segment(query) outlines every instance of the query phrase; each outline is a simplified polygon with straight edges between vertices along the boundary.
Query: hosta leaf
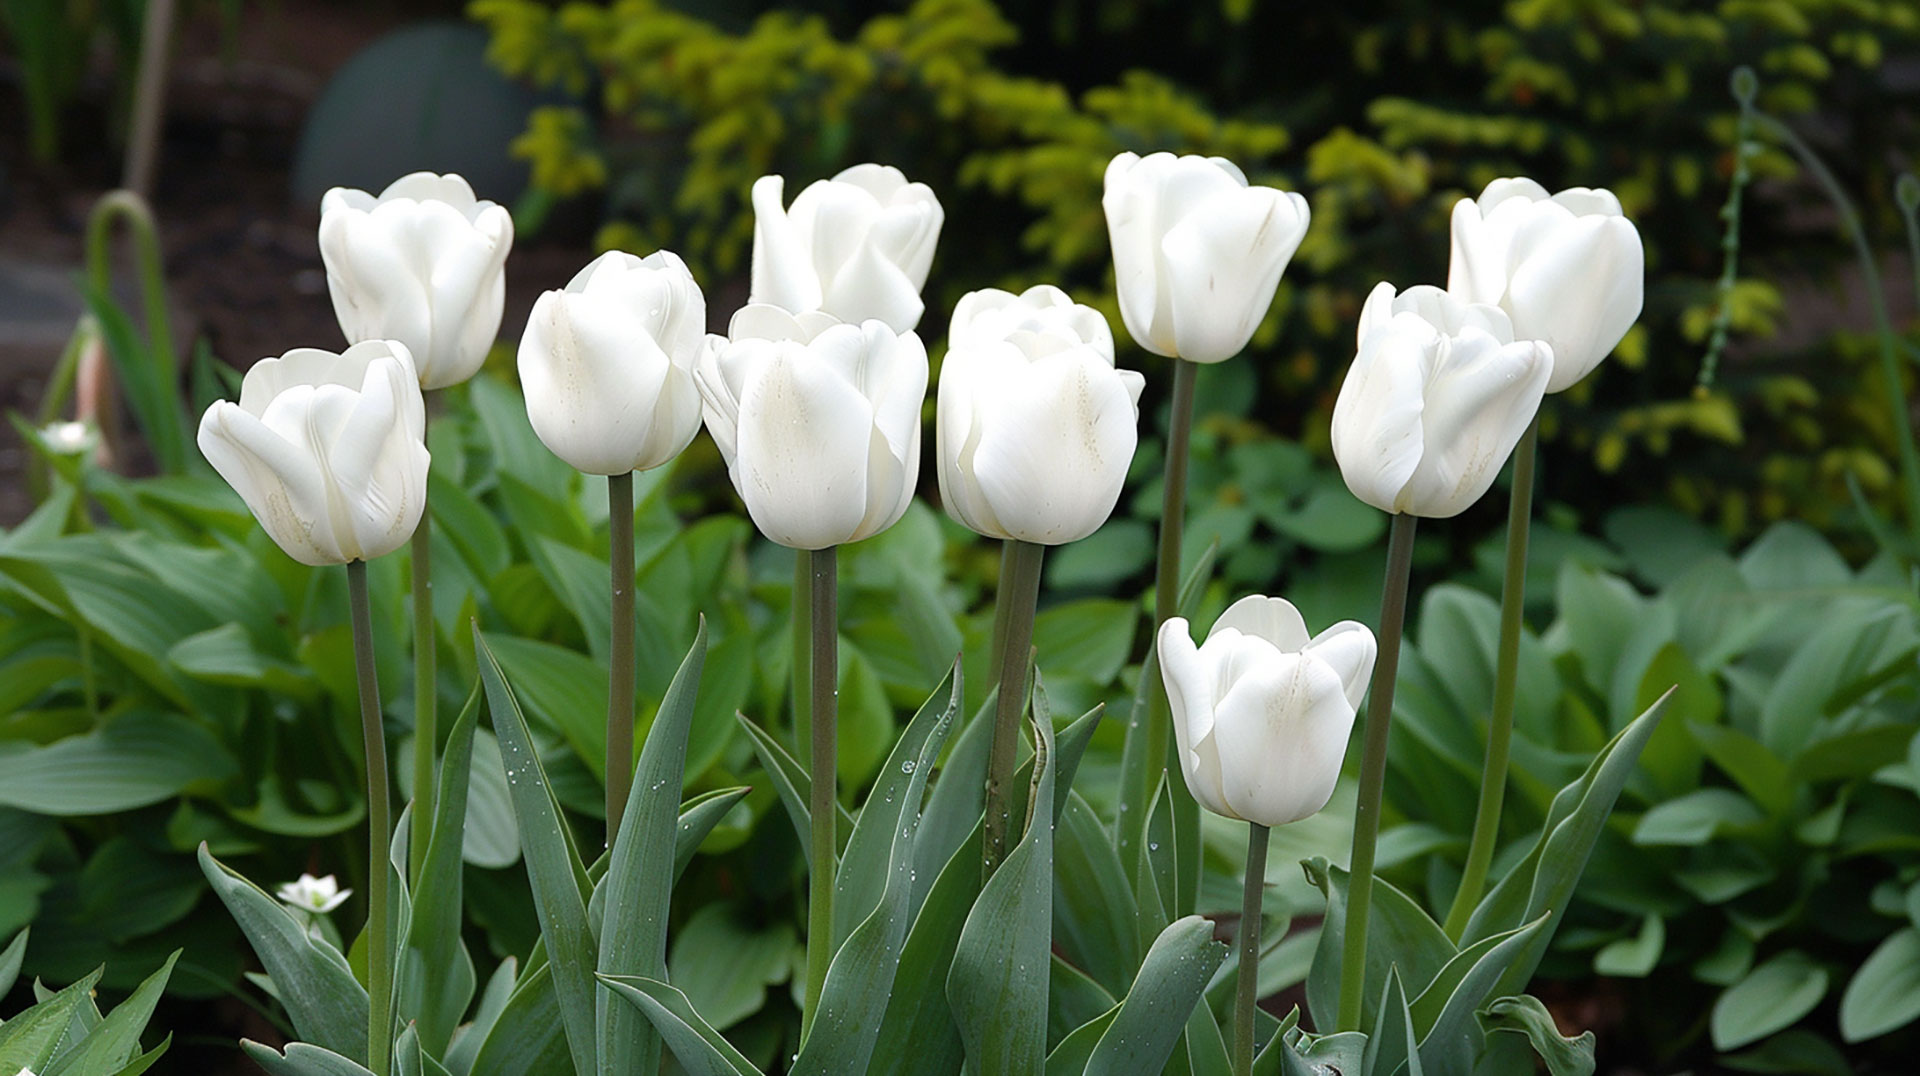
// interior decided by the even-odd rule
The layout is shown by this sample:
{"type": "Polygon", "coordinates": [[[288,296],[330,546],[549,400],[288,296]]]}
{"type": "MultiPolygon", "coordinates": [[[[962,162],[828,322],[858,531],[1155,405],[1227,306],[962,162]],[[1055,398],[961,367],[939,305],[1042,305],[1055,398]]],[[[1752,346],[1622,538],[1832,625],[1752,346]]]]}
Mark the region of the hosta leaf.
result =
{"type": "Polygon", "coordinates": [[[1920,1017],[1920,930],[1908,926],[1888,936],[1861,965],[1849,983],[1842,998],[1839,1017],[1842,1037],[1849,1043],[1860,1042],[1903,1027],[1920,1017]]]}

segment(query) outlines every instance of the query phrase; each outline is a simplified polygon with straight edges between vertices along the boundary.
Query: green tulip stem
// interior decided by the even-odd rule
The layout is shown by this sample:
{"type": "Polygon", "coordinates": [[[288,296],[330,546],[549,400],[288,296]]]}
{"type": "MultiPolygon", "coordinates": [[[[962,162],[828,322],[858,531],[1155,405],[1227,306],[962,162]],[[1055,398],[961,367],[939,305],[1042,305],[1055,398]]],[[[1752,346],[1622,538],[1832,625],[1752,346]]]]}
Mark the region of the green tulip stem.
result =
{"type": "Polygon", "coordinates": [[[990,877],[1007,855],[1012,818],[1009,797],[1018,760],[1021,718],[1024,710],[1029,659],[1045,546],[1008,538],[1004,545],[1008,570],[999,580],[998,608],[1004,611],[1004,628],[995,657],[998,682],[987,775],[983,829],[983,877],[990,877]]]}
{"type": "Polygon", "coordinates": [[[1342,1031],[1360,1030],[1364,995],[1368,929],[1390,722],[1407,599],[1417,517],[1403,513],[1393,515],[1378,637],[1379,648],[1370,687],[1356,806],[1341,970],[1337,1028],[1342,1031]]]}
{"type": "Polygon", "coordinates": [[[612,607],[609,694],[607,721],[606,797],[607,845],[611,848],[619,831],[622,813],[628,800],[634,772],[635,608],[634,603],[633,472],[608,476],[610,539],[610,582],[612,607]]]}
{"type": "Polygon", "coordinates": [[[1239,957],[1234,1024],[1233,1069],[1235,1076],[1251,1076],[1255,1053],[1255,1024],[1258,995],[1257,979],[1261,944],[1262,903],[1270,830],[1265,825],[1248,822],[1249,838],[1243,889],[1242,915],[1239,928],[1239,957]]]}
{"type": "Polygon", "coordinates": [[[806,977],[802,1023],[803,1042],[815,1018],[833,953],[833,905],[837,856],[837,546],[809,552],[810,628],[812,639],[810,734],[811,752],[810,787],[810,865],[806,977]]]}
{"type": "Polygon", "coordinates": [[[368,1033],[368,1061],[375,1076],[388,1076],[393,1036],[391,1029],[394,962],[389,900],[389,844],[391,837],[388,764],[373,645],[366,561],[356,560],[346,564],[353,640],[364,743],[369,837],[368,904],[368,982],[370,1001],[368,1033]]]}
{"type": "Polygon", "coordinates": [[[1517,691],[1518,656],[1522,627],[1538,426],[1537,414],[1515,449],[1501,604],[1501,613],[1492,712],[1474,827],[1464,872],[1445,923],[1446,934],[1457,943],[1484,890],[1497,841],[1507,779],[1517,691]]]}
{"type": "Polygon", "coordinates": [[[810,729],[811,693],[810,665],[812,580],[809,550],[796,550],[790,617],[791,669],[791,712],[793,735],[798,738],[804,729],[810,729]]]}
{"type": "Polygon", "coordinates": [[[436,633],[432,602],[429,513],[423,508],[420,521],[410,540],[413,637],[415,735],[412,768],[414,800],[409,843],[409,877],[416,888],[424,868],[436,798],[437,700],[436,633]]]}

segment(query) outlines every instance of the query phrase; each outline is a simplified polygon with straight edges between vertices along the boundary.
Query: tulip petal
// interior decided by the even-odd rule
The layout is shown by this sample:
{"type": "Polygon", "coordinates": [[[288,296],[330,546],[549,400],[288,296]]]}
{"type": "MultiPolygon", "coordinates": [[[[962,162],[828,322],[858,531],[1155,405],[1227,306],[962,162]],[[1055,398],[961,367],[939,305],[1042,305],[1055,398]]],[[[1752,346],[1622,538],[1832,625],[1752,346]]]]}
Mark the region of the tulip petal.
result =
{"type": "Polygon", "coordinates": [[[1238,676],[1218,704],[1214,735],[1218,739],[1223,793],[1233,816],[1272,827],[1309,817],[1325,806],[1335,787],[1355,715],[1338,675],[1326,663],[1299,654],[1279,654],[1238,676]]]}
{"type": "Polygon", "coordinates": [[[429,464],[427,449],[417,438],[408,436],[398,417],[409,393],[418,398],[420,387],[406,379],[407,370],[391,359],[372,364],[345,420],[329,443],[326,465],[354,538],[355,553],[364,560],[383,555],[405,543],[418,525],[425,502],[425,483],[429,464]]]}
{"type": "Polygon", "coordinates": [[[1331,424],[1332,449],[1346,484],[1357,498],[1383,511],[1396,512],[1402,492],[1419,467],[1426,442],[1422,430],[1428,357],[1436,342],[1432,328],[1413,315],[1398,315],[1385,327],[1369,334],[1338,392],[1331,424]]]}
{"type": "MultiPolygon", "coordinates": [[[[939,462],[937,473],[942,504],[952,517],[977,533],[1003,540],[1010,537],[971,477],[975,472],[975,459],[980,439],[981,389],[992,384],[991,379],[980,376],[985,365],[980,352],[951,347],[941,367],[936,406],[936,456],[939,462]]],[[[962,307],[979,292],[963,297],[962,307]]],[[[956,308],[956,322],[960,316],[960,308],[956,308]]]]}
{"type": "Polygon", "coordinates": [[[736,486],[759,530],[778,543],[800,549],[820,549],[847,541],[856,533],[867,512],[867,467],[874,425],[872,408],[843,374],[824,363],[811,360],[800,345],[785,342],[766,346],[772,350],[746,381],[739,403],[739,423],[732,471],[736,486]]]}
{"type": "Polygon", "coordinates": [[[795,312],[818,308],[821,303],[821,284],[806,249],[782,203],[784,179],[777,175],[767,175],[757,180],[752,187],[751,200],[756,215],[751,269],[750,302],[771,304],[795,312]]]}
{"type": "Polygon", "coordinates": [[[916,285],[872,243],[864,242],[853,248],[847,261],[839,265],[824,288],[823,309],[841,320],[856,323],[872,319],[883,322],[897,332],[908,332],[916,327],[924,312],[924,305],[916,285]]]}
{"type": "Polygon", "coordinates": [[[1052,545],[1083,539],[1105,523],[1119,496],[1137,444],[1137,410],[1119,373],[1093,349],[1085,346],[1024,365],[1013,377],[983,392],[979,410],[980,436],[972,471],[994,515],[1008,534],[1024,541],[1052,545]]]}
{"type": "Polygon", "coordinates": [[[1326,663],[1341,679],[1350,706],[1357,710],[1368,688],[1377,653],[1377,642],[1371,630],[1359,622],[1350,620],[1336,623],[1312,639],[1302,652],[1326,663]]]}
{"type": "Polygon", "coordinates": [[[1294,605],[1283,598],[1249,594],[1229,606],[1215,622],[1209,633],[1209,639],[1227,629],[1268,642],[1281,652],[1298,652],[1308,645],[1311,638],[1303,618],[1294,605]]]}
{"type": "Polygon", "coordinates": [[[1216,675],[1215,662],[1191,641],[1189,624],[1184,618],[1172,617],[1163,622],[1157,634],[1155,649],[1159,660],[1180,759],[1190,792],[1201,804],[1216,813],[1231,816],[1221,792],[1220,758],[1213,737],[1216,675]]]}
{"type": "Polygon", "coordinates": [[[319,229],[319,242],[336,316],[349,344],[376,339],[396,339],[404,342],[413,354],[417,366],[425,366],[431,359],[432,324],[427,285],[413,271],[413,253],[389,227],[389,219],[352,210],[323,215],[319,229]]]}
{"type": "Polygon", "coordinates": [[[1198,362],[1220,362],[1242,351],[1270,306],[1281,275],[1306,232],[1309,216],[1304,197],[1270,188],[1232,186],[1185,215],[1167,231],[1161,245],[1171,332],[1181,358],[1198,362]]]}
{"type": "Polygon", "coordinates": [[[1546,391],[1560,392],[1584,378],[1612,351],[1639,316],[1643,304],[1644,254],[1639,233],[1623,216],[1585,216],[1554,222],[1550,235],[1535,237],[1531,228],[1521,230],[1515,244],[1530,252],[1515,270],[1508,301],[1513,312],[1516,336],[1546,341],[1552,348],[1555,366],[1546,391]]]}
{"type": "Polygon", "coordinates": [[[304,450],[304,445],[281,438],[258,417],[227,401],[218,401],[204,415],[197,434],[197,445],[210,464],[240,495],[268,535],[293,559],[312,566],[344,563],[352,557],[341,551],[327,508],[328,495],[318,462],[304,450]]]}
{"type": "Polygon", "coordinates": [[[1424,449],[1419,468],[1396,501],[1397,510],[1436,519],[1457,515],[1485,493],[1533,418],[1552,370],[1551,352],[1536,340],[1502,345],[1484,333],[1470,331],[1445,342],[1432,367],[1423,419],[1424,449]]]}

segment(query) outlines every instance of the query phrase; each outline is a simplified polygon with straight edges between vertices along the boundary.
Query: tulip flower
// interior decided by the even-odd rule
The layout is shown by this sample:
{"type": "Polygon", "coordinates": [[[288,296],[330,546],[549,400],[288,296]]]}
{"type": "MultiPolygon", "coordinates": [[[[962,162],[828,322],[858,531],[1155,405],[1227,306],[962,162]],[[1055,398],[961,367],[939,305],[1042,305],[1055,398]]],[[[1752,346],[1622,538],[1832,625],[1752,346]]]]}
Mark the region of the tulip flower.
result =
{"type": "Polygon", "coordinates": [[[750,303],[774,305],[795,314],[818,310],[853,325],[874,318],[901,334],[915,329],[925,308],[919,293],[927,277],[945,214],[930,187],[908,180],[897,168],[869,163],[849,167],[831,179],[809,184],[786,209],[782,207],[784,179],[776,175],[762,176],[751,189],[755,220],[750,303]]]}
{"type": "Polygon", "coordinates": [[[773,541],[796,549],[817,550],[870,537],[901,518],[911,500],[919,468],[920,412],[928,376],[927,352],[917,336],[871,319],[859,325],[833,323],[819,314],[796,316],[763,306],[749,306],[734,317],[729,337],[710,336],[695,369],[706,422],[728,466],[734,484],[757,527],[773,541]]]}
{"type": "Polygon", "coordinates": [[[399,341],[366,341],[337,354],[318,349],[297,349],[257,363],[244,376],[239,404],[217,401],[203,416],[197,437],[199,448],[220,475],[239,492],[270,537],[297,561],[314,566],[372,559],[404,544],[420,521],[430,457],[424,442],[425,408],[408,349],[399,341]]]}
{"type": "Polygon", "coordinates": [[[1456,516],[1485,493],[1535,415],[1553,367],[1553,349],[1537,339],[1516,341],[1506,314],[1494,306],[1467,303],[1430,285],[1414,287],[1396,296],[1392,285],[1382,282],[1370,295],[1362,311],[1358,354],[1338,394],[1332,418],[1332,447],[1345,481],[1356,497],[1384,511],[1430,517],[1456,516]]]}
{"type": "Polygon", "coordinates": [[[942,501],[955,519],[979,534],[1053,546],[1086,537],[1105,523],[1120,494],[1137,442],[1138,401],[1145,381],[1138,372],[1116,369],[1111,334],[1103,316],[1054,287],[1041,284],[1018,296],[995,288],[969,293],[955,307],[939,383],[936,439],[942,501]]]}
{"type": "Polygon", "coordinates": [[[477,198],[463,177],[420,172],[397,179],[377,197],[356,189],[333,188],[323,196],[319,241],[336,316],[349,343],[388,338],[404,343],[413,356],[421,388],[433,389],[463,382],[480,367],[498,331],[504,302],[504,264],[513,240],[513,221],[505,208],[477,198]]]}
{"type": "Polygon", "coordinates": [[[1641,237],[1610,191],[1575,187],[1550,195],[1540,184],[1528,178],[1501,178],[1489,184],[1478,199],[1462,199],[1454,206],[1448,292],[1467,302],[1497,305],[1509,315],[1515,338],[1543,340],[1552,347],[1554,366],[1546,391],[1555,394],[1582,380],[1619,342],[1642,310],[1645,262],[1641,237]]]}
{"type": "Polygon", "coordinates": [[[683,261],[671,252],[660,251],[644,259],[611,250],[584,267],[563,290],[545,292],[536,302],[518,350],[518,366],[531,426],[548,449],[577,469],[590,474],[613,475],[659,467],[683,450],[700,428],[702,406],[692,370],[704,341],[706,310],[701,292],[683,261]]]}
{"type": "Polygon", "coordinates": [[[1201,804],[1219,815],[1272,827],[1307,818],[1325,806],[1336,784],[1348,739],[1374,663],[1376,647],[1373,633],[1359,622],[1343,621],[1312,637],[1297,609],[1284,599],[1252,595],[1239,600],[1221,615],[1200,647],[1193,644],[1185,618],[1172,617],[1160,627],[1157,649],[1187,784],[1201,804]]]}
{"type": "Polygon", "coordinates": [[[1307,230],[1310,214],[1306,200],[1300,194],[1249,184],[1243,172],[1226,159],[1156,153],[1143,158],[1130,152],[1117,155],[1106,169],[1103,202],[1113,250],[1117,287],[1124,324],[1138,344],[1156,354],[1202,363],[1221,362],[1243,351],[1270,304],[1282,273],[1307,230]]]}

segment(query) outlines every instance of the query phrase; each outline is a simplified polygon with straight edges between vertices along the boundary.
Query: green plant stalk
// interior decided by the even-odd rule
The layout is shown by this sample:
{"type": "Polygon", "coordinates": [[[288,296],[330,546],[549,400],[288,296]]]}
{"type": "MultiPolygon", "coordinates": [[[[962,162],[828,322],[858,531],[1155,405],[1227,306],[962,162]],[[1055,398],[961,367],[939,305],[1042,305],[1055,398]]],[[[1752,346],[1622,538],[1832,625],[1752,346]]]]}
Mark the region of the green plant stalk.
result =
{"type": "Polygon", "coordinates": [[[1257,975],[1260,954],[1264,881],[1270,831],[1266,826],[1249,822],[1247,861],[1243,883],[1242,915],[1238,937],[1240,953],[1237,973],[1233,1052],[1233,1069],[1235,1076],[1251,1076],[1255,1052],[1255,1010],[1258,998],[1257,975]]]}
{"type": "Polygon", "coordinates": [[[1371,681],[1355,815],[1348,902],[1341,969],[1337,1029],[1341,1031],[1359,1030],[1364,1000],[1367,935],[1392,706],[1404,622],[1417,517],[1402,513],[1393,515],[1381,611],[1378,656],[1371,681]]]}
{"type": "MultiPolygon", "coordinates": [[[[1133,781],[1133,788],[1122,788],[1121,846],[1123,862],[1131,873],[1138,861],[1137,850],[1143,843],[1156,776],[1166,770],[1172,795],[1190,797],[1178,767],[1167,768],[1172,729],[1157,661],[1148,660],[1140,673],[1147,681],[1140,692],[1145,714],[1135,714],[1124,749],[1122,773],[1133,781]]],[[[1162,511],[1156,564],[1153,630],[1149,639],[1157,638],[1158,627],[1177,612],[1197,364],[1176,359],[1166,449],[1162,511]]],[[[1175,833],[1176,851],[1198,853],[1197,833],[1175,833]]]]}
{"type": "MultiPolygon", "coordinates": [[[[114,221],[124,219],[133,238],[149,353],[155,365],[157,382],[171,392],[178,383],[178,360],[174,353],[163,264],[154,216],[146,201],[131,191],[115,190],[103,196],[94,206],[87,223],[85,242],[88,283],[98,295],[111,295],[112,267],[109,247],[114,221]]],[[[178,413],[168,416],[179,429],[159,428],[159,416],[153,416],[157,428],[146,431],[163,473],[178,474],[185,470],[188,454],[183,440],[175,435],[186,429],[178,413]]]]}
{"type": "Polygon", "coordinates": [[[394,960],[389,901],[388,856],[391,827],[386,746],[374,654],[366,561],[356,560],[346,564],[353,641],[364,744],[369,836],[368,909],[369,1066],[376,1076],[388,1076],[393,1036],[391,1028],[394,960]]]}
{"type": "Polygon", "coordinates": [[[1508,771],[1517,692],[1518,656],[1523,618],[1538,427],[1538,412],[1515,448],[1507,534],[1493,703],[1475,821],[1463,876],[1444,925],[1448,937],[1458,943],[1484,888],[1497,842],[1508,771]]]}
{"type": "Polygon", "coordinates": [[[1004,609],[1004,629],[995,659],[998,675],[997,692],[986,783],[983,829],[983,878],[990,877],[1009,853],[1008,838],[1011,827],[1010,788],[1017,765],[1034,621],[1045,546],[1008,538],[1003,546],[1010,571],[1000,578],[996,617],[1004,609]]]}
{"type": "Polygon", "coordinates": [[[791,705],[796,754],[799,747],[797,741],[803,730],[811,729],[811,668],[810,664],[812,580],[809,550],[796,550],[794,577],[791,604],[791,705]]]}
{"type": "Polygon", "coordinates": [[[832,959],[833,900],[837,857],[837,547],[809,551],[810,623],[812,640],[810,736],[811,750],[810,791],[811,854],[807,946],[807,968],[802,1019],[803,1043],[817,1013],[825,978],[832,959]]]}
{"type": "Polygon", "coordinates": [[[1818,181],[1838,210],[1842,223],[1853,244],[1860,263],[1873,313],[1879,343],[1882,375],[1887,383],[1887,398],[1903,480],[1909,536],[1916,550],[1920,550],[1920,446],[1916,446],[1907,399],[1903,391],[1897,340],[1888,311],[1884,287],[1861,218],[1835,176],[1804,141],[1786,124],[1758,109],[1753,109],[1754,124],[1786,145],[1818,181]]]}
{"type": "Polygon", "coordinates": [[[417,888],[424,869],[436,799],[437,699],[437,637],[432,606],[430,543],[430,513],[423,507],[419,523],[410,540],[413,637],[415,734],[412,770],[414,799],[409,846],[409,878],[417,888]]]}
{"type": "Polygon", "coordinates": [[[607,730],[606,791],[607,844],[610,848],[618,832],[632,784],[634,767],[634,695],[636,678],[633,513],[633,472],[608,476],[610,540],[610,581],[612,612],[607,730]]]}

